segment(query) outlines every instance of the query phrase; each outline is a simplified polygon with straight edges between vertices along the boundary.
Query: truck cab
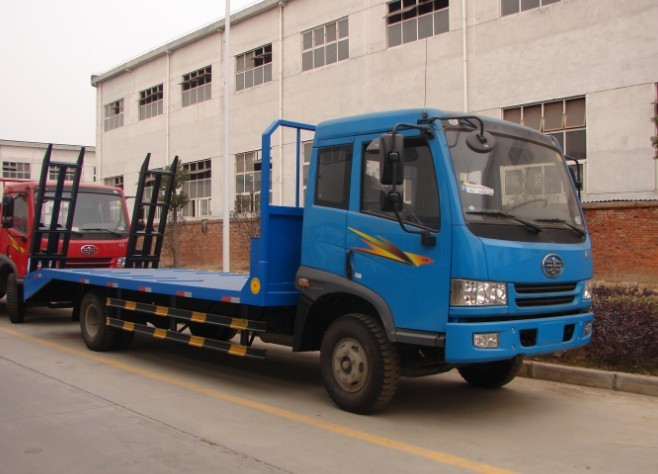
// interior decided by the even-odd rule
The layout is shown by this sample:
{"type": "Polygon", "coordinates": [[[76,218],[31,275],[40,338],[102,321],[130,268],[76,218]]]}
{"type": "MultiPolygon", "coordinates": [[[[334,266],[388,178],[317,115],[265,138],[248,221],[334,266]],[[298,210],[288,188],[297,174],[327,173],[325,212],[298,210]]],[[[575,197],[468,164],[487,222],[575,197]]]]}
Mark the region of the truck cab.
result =
{"type": "Polygon", "coordinates": [[[590,241],[572,178],[558,145],[536,131],[493,119],[429,110],[408,110],[333,120],[317,125],[304,213],[301,262],[297,275],[302,307],[298,349],[325,349],[325,384],[337,404],[349,404],[347,394],[372,376],[358,371],[369,348],[356,343],[342,331],[325,347],[336,314],[345,313],[343,325],[359,326],[365,320],[381,326],[403,373],[414,375],[444,371],[456,366],[469,383],[484,386],[499,386],[511,380],[518,369],[521,356],[546,353],[584,345],[590,340],[592,327],[590,280],[593,274],[590,241]]]}
{"type": "MultiPolygon", "coordinates": [[[[128,213],[123,192],[120,188],[90,184],[80,184],[78,190],[78,195],[67,255],[66,266],[84,268],[88,267],[101,268],[122,267],[125,261],[128,236],[128,213]]],[[[36,203],[39,183],[35,181],[22,181],[5,183],[2,204],[2,226],[0,230],[0,293],[3,297],[8,292],[8,286],[17,286],[9,292],[20,292],[23,280],[28,270],[28,265],[34,230],[36,203]]],[[[44,202],[39,223],[42,228],[52,220],[53,200],[44,202]]],[[[65,227],[64,217],[68,214],[68,202],[62,202],[62,207],[57,227],[65,227]]],[[[51,192],[55,186],[55,182],[47,182],[46,191],[51,192]]],[[[64,196],[71,192],[71,184],[64,186],[64,196]]],[[[47,239],[42,239],[41,248],[45,247],[47,239]]]]}

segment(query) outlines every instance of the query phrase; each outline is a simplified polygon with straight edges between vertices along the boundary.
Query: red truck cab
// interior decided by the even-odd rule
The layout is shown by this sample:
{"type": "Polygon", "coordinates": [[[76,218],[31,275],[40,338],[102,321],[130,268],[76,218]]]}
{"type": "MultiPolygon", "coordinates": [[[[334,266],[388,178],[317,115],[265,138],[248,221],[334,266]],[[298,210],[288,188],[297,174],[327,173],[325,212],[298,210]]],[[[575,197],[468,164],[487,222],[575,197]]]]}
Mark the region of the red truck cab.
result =
{"type": "MultiPolygon", "coordinates": [[[[90,267],[99,268],[122,267],[125,261],[129,230],[129,219],[124,194],[120,188],[90,184],[80,184],[77,198],[72,230],[67,253],[67,267],[90,267]]],[[[15,322],[22,322],[22,283],[29,266],[29,257],[33,233],[34,217],[39,182],[33,181],[21,181],[5,183],[2,204],[2,226],[0,230],[0,297],[7,295],[7,305],[10,318],[15,322]]],[[[43,203],[40,223],[47,223],[51,221],[53,209],[53,201],[47,201],[43,203]]],[[[60,217],[67,214],[65,209],[69,202],[63,202],[60,217]]],[[[54,188],[55,182],[48,182],[46,190],[54,188]]],[[[58,227],[65,228],[65,222],[58,223],[58,227]]],[[[46,245],[46,239],[42,239],[42,246],[46,245]]],[[[67,185],[63,191],[66,195],[67,185]]]]}

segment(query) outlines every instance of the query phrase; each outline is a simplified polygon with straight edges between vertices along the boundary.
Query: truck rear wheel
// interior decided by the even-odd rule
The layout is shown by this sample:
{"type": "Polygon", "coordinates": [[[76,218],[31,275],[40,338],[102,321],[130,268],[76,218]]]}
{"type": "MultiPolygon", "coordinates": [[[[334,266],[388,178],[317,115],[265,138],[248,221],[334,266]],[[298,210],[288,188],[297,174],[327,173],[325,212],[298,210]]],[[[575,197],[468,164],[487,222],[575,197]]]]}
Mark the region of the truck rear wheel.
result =
{"type": "Polygon", "coordinates": [[[80,323],[82,336],[86,345],[90,350],[97,351],[106,351],[112,348],[116,337],[116,330],[106,325],[105,320],[107,316],[107,309],[103,302],[103,298],[97,292],[91,291],[84,294],[82,299],[80,309],[80,323]]]}
{"type": "Polygon", "coordinates": [[[397,389],[400,372],[399,356],[394,345],[389,342],[381,324],[371,316],[363,314],[349,314],[338,319],[331,324],[324,336],[321,347],[320,360],[322,377],[327,391],[337,406],[344,410],[360,414],[369,414],[385,408],[393,397],[397,389]]]}
{"type": "Polygon", "coordinates": [[[25,306],[23,300],[23,286],[17,282],[16,273],[11,273],[7,279],[7,292],[6,297],[7,310],[9,318],[12,323],[23,323],[25,316],[25,306]]]}
{"type": "Polygon", "coordinates": [[[486,363],[474,364],[466,367],[458,368],[459,372],[463,379],[471,385],[483,388],[498,388],[504,386],[515,378],[519,371],[522,364],[522,358],[518,356],[512,359],[486,363]]]}

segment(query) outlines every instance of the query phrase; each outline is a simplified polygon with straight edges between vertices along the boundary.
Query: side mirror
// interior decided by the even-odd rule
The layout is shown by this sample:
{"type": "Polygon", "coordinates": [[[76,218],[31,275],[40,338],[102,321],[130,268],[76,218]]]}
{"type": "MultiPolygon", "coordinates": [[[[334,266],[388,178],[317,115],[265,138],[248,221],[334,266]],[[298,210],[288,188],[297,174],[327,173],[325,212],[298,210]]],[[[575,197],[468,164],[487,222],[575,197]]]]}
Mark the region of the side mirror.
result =
{"type": "Polygon", "coordinates": [[[2,228],[9,228],[13,227],[13,223],[14,203],[13,198],[7,195],[3,196],[2,203],[2,228]]]}
{"type": "Polygon", "coordinates": [[[404,181],[404,137],[398,134],[388,133],[382,135],[379,140],[380,177],[381,184],[386,185],[401,185],[404,181]]]}

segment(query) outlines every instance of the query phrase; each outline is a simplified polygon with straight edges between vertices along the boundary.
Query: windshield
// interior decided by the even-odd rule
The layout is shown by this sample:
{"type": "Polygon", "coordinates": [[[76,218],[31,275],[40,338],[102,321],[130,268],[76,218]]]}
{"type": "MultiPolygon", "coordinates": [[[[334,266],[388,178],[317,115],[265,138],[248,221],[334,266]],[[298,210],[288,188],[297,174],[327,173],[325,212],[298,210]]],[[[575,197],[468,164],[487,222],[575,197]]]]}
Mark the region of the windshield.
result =
{"type": "Polygon", "coordinates": [[[473,128],[446,129],[446,135],[459,188],[463,212],[468,223],[495,222],[525,227],[537,233],[548,227],[558,227],[584,235],[584,223],[570,177],[559,152],[549,147],[518,138],[498,134],[494,136],[495,144],[492,151],[481,153],[473,151],[466,143],[466,137],[473,133],[473,128]]]}
{"type": "MultiPolygon", "coordinates": [[[[127,225],[122,198],[120,194],[96,192],[80,189],[78,195],[72,230],[76,232],[83,232],[116,233],[121,234],[127,232],[127,225]]],[[[53,201],[43,202],[41,222],[45,225],[50,224],[53,208],[53,201]]],[[[64,200],[61,207],[58,224],[64,228],[69,204],[64,200]]]]}

